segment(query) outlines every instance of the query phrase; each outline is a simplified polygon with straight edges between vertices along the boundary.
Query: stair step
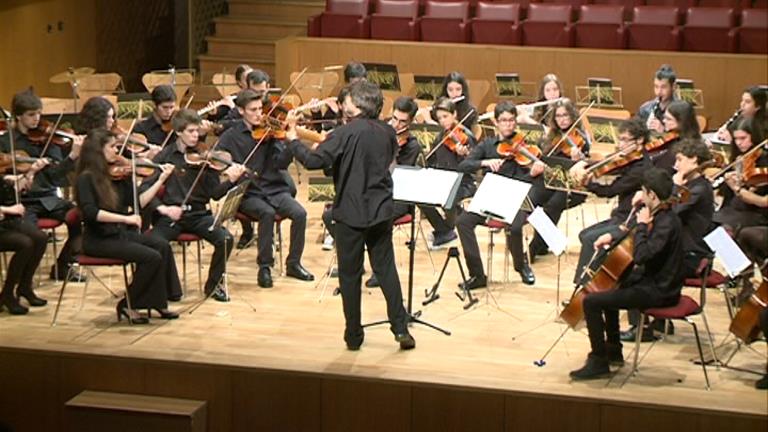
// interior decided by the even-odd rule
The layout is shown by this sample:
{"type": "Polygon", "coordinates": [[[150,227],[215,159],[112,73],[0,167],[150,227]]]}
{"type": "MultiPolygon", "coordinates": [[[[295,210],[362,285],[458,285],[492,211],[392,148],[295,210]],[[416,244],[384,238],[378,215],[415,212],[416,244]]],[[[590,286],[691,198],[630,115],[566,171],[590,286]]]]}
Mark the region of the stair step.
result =
{"type": "Polygon", "coordinates": [[[254,38],[263,40],[266,39],[279,39],[290,36],[302,35],[306,35],[306,22],[251,19],[243,18],[222,17],[214,19],[216,31],[214,36],[225,38],[254,38]]]}
{"type": "Polygon", "coordinates": [[[245,57],[223,56],[207,54],[197,56],[200,66],[200,70],[203,76],[201,81],[208,84],[214,74],[223,72],[225,70],[229,73],[234,73],[237,66],[244,63],[249,65],[254,68],[263,70],[273,77],[275,76],[275,59],[243,56],[245,57]]]}
{"type": "Polygon", "coordinates": [[[206,38],[208,49],[208,54],[213,56],[236,57],[274,58],[275,54],[275,45],[274,40],[263,40],[232,38],[226,38],[211,36],[206,38]]]}
{"type": "Polygon", "coordinates": [[[282,19],[304,20],[311,16],[319,14],[323,11],[325,6],[324,2],[287,1],[283,2],[279,1],[259,1],[237,0],[231,0],[229,3],[229,15],[233,17],[242,17],[246,16],[261,17],[274,17],[282,19]]]}

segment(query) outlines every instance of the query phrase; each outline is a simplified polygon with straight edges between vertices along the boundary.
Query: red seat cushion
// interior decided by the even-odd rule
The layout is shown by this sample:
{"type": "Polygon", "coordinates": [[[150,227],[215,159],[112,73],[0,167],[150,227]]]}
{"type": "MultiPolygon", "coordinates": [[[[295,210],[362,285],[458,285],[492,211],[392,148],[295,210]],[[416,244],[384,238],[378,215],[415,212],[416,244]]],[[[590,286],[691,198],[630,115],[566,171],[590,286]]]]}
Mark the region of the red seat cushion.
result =
{"type": "Polygon", "coordinates": [[[412,215],[410,214],[406,214],[395,220],[393,223],[394,226],[397,226],[411,223],[412,219],[412,215]]]}
{"type": "MultiPolygon", "coordinates": [[[[246,214],[238,211],[236,214],[235,218],[239,221],[248,222],[257,222],[257,220],[252,218],[246,214]]],[[[276,223],[280,223],[285,218],[278,214],[276,214],[274,219],[276,223]]]]}
{"type": "Polygon", "coordinates": [[[37,222],[37,226],[39,230],[53,229],[62,226],[63,222],[55,219],[45,218],[39,218],[37,222]]]}
{"type": "Polygon", "coordinates": [[[700,312],[700,308],[697,302],[692,298],[686,295],[682,295],[677,305],[671,307],[646,309],[644,313],[649,316],[657,318],[668,319],[680,319],[700,312]]]}
{"type": "Polygon", "coordinates": [[[67,225],[77,225],[81,223],[82,219],[82,215],[80,210],[78,207],[74,207],[67,212],[65,218],[67,225]]]}
{"type": "Polygon", "coordinates": [[[502,229],[506,226],[503,222],[493,219],[489,219],[484,225],[489,228],[492,229],[502,229]]]}
{"type": "Polygon", "coordinates": [[[125,265],[126,261],[119,259],[105,258],[97,257],[93,257],[85,255],[78,255],[76,258],[78,264],[85,266],[102,266],[125,265]]]}
{"type": "MultiPolygon", "coordinates": [[[[724,275],[717,271],[713,270],[708,276],[706,282],[706,286],[714,288],[722,285],[726,283],[728,279],[724,275]]],[[[701,278],[689,278],[684,280],[684,286],[699,287],[701,286],[701,278]]]]}
{"type": "Polygon", "coordinates": [[[177,242],[194,242],[199,241],[202,239],[198,235],[191,233],[182,232],[176,239],[177,242]]]}

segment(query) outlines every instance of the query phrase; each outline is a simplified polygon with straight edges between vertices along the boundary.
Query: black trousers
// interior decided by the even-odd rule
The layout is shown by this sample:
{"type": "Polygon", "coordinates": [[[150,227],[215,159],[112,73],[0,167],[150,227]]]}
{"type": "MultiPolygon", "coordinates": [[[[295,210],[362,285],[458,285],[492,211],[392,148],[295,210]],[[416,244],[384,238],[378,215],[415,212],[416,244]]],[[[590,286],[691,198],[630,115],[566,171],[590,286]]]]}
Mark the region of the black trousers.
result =
{"type": "Polygon", "coordinates": [[[603,357],[607,356],[606,343],[613,345],[620,345],[619,320],[619,309],[643,309],[670,306],[669,302],[661,301],[648,293],[653,287],[644,286],[642,281],[636,284],[628,285],[612,291],[587,294],[583,302],[584,313],[590,340],[592,355],[603,357]]]}
{"type": "Polygon", "coordinates": [[[408,319],[404,306],[400,282],[395,262],[392,241],[392,221],[388,220],[366,228],[353,227],[337,221],[335,225],[340,286],[346,323],[345,334],[345,341],[355,344],[362,342],[363,330],[361,322],[361,286],[363,270],[364,251],[367,246],[370,261],[374,272],[379,280],[387,305],[387,313],[391,331],[396,334],[406,332],[408,319]]]}
{"type": "Polygon", "coordinates": [[[177,272],[170,244],[160,238],[141,234],[133,230],[125,230],[118,235],[107,238],[96,238],[85,234],[83,242],[84,251],[87,255],[98,257],[120,259],[136,264],[133,280],[127,290],[133,308],[138,309],[156,308],[161,309],[167,308],[168,286],[173,283],[179,284],[177,272]]]}
{"type": "MultiPolygon", "coordinates": [[[[332,208],[328,208],[323,211],[322,215],[322,219],[323,223],[327,230],[330,236],[335,239],[334,223],[332,213],[332,208]]],[[[394,212],[393,221],[394,221],[406,215],[407,214],[411,213],[411,205],[399,202],[395,202],[394,207],[394,212]]]]}
{"type": "Polygon", "coordinates": [[[260,267],[268,267],[273,265],[274,261],[273,251],[274,223],[276,214],[291,220],[289,253],[286,260],[287,264],[300,264],[305,244],[305,235],[307,215],[306,210],[286,191],[269,197],[253,196],[247,196],[241,204],[240,211],[244,213],[253,219],[258,221],[258,236],[257,240],[258,250],[258,256],[257,261],[260,267]]]}
{"type": "Polygon", "coordinates": [[[595,253],[594,246],[595,242],[602,234],[609,233],[616,239],[623,234],[618,225],[613,221],[609,219],[590,226],[586,228],[579,233],[579,239],[581,243],[581,247],[576,270],[574,276],[574,284],[579,283],[585,266],[589,263],[595,253]]]}
{"type": "MultiPolygon", "coordinates": [[[[464,212],[459,217],[457,223],[459,237],[470,276],[481,277],[485,277],[482,261],[475,231],[476,226],[483,224],[486,219],[485,217],[474,213],[464,212]]],[[[519,210],[512,224],[508,225],[505,230],[506,234],[507,247],[512,255],[514,268],[517,272],[523,268],[525,261],[523,250],[522,233],[522,228],[526,221],[528,213],[519,210]]]]}
{"type": "MultiPolygon", "coordinates": [[[[57,265],[60,279],[66,276],[69,264],[73,262],[75,254],[79,251],[82,240],[82,229],[80,223],[72,225],[67,225],[68,234],[67,239],[60,249],[57,259],[57,265]]],[[[43,218],[48,218],[66,222],[66,213],[75,206],[71,202],[61,199],[53,209],[49,210],[39,202],[25,203],[25,219],[36,227],[38,219],[43,218]]]]}
{"type": "Polygon", "coordinates": [[[16,218],[0,222],[0,251],[11,251],[15,252],[8,265],[6,277],[0,296],[14,296],[18,294],[28,294],[32,292],[32,287],[34,274],[44,255],[47,243],[47,236],[34,225],[23,219],[16,218]]]}
{"type": "MultiPolygon", "coordinates": [[[[531,195],[532,201],[542,208],[549,218],[557,225],[562,214],[567,208],[571,208],[586,202],[586,195],[574,193],[569,194],[563,191],[548,189],[544,186],[543,179],[534,183],[531,195]]],[[[531,248],[535,251],[546,251],[548,248],[542,237],[536,232],[531,243],[531,248]]]]}
{"type": "Polygon", "coordinates": [[[459,211],[459,207],[457,206],[450,210],[444,210],[444,216],[440,214],[437,208],[429,206],[418,206],[423,216],[427,219],[434,230],[436,235],[440,235],[453,230],[456,226],[457,215],[459,211]]]}
{"type": "MultiPolygon", "coordinates": [[[[214,246],[214,252],[212,256],[207,280],[205,284],[205,293],[208,294],[214,290],[221,279],[225,269],[225,263],[232,251],[234,241],[232,235],[222,226],[209,230],[215,220],[210,211],[186,212],[181,219],[173,225],[171,218],[163,216],[157,219],[154,224],[151,235],[167,241],[175,240],[183,232],[195,234],[214,246]]],[[[177,293],[175,287],[170,287],[169,296],[182,294],[180,286],[177,293]]]]}

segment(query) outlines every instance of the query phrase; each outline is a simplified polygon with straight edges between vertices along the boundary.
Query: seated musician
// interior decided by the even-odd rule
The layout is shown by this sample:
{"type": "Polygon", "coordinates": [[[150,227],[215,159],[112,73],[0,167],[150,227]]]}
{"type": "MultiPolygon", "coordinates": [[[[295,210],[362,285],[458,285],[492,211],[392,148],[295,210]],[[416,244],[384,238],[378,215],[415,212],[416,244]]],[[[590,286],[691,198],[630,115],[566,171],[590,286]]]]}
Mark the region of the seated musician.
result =
{"type": "Polygon", "coordinates": [[[757,86],[751,86],[743,91],[738,111],[732,119],[721,127],[717,132],[717,137],[721,140],[727,142],[732,142],[733,138],[733,130],[738,121],[745,119],[753,119],[753,122],[757,125],[757,129],[762,130],[764,135],[768,134],[768,115],[766,114],[768,94],[765,90],[757,86]]]}
{"type": "MultiPolygon", "coordinates": [[[[458,169],[468,175],[482,168],[486,171],[523,181],[531,182],[533,177],[540,175],[545,167],[541,162],[533,162],[530,169],[519,165],[514,159],[501,156],[498,150],[499,144],[516,136],[516,122],[517,112],[514,104],[509,101],[503,101],[496,105],[494,112],[494,123],[499,132],[498,136],[486,138],[472,150],[470,154],[458,165],[458,169]]],[[[458,216],[457,224],[459,236],[470,277],[466,283],[466,289],[474,289],[487,286],[487,281],[483,268],[474,227],[484,223],[486,217],[468,212],[464,212],[458,216]]],[[[535,276],[526,259],[523,252],[522,228],[528,215],[520,210],[512,224],[506,228],[507,246],[512,255],[514,268],[521,276],[523,283],[530,285],[535,284],[535,276]]]]}
{"type": "MultiPolygon", "coordinates": [[[[225,97],[219,101],[211,101],[209,106],[217,103],[219,104],[215,111],[207,116],[207,120],[214,122],[222,120],[232,111],[236,111],[234,102],[237,92],[227,97],[225,97]]],[[[238,88],[238,92],[248,87],[247,76],[253,70],[248,64],[240,64],[235,70],[234,77],[238,88]]]]}
{"type": "Polygon", "coordinates": [[[344,113],[341,108],[342,102],[348,92],[348,85],[367,79],[367,71],[365,67],[362,63],[351,61],[344,68],[344,86],[340,91],[337,98],[327,98],[324,106],[317,106],[311,109],[311,119],[314,131],[329,131],[336,127],[343,122],[344,113]]]}
{"type": "MultiPolygon", "coordinates": [[[[412,122],[417,111],[418,107],[413,98],[405,96],[401,96],[393,103],[393,112],[392,117],[389,123],[396,131],[399,145],[396,160],[396,165],[415,166],[421,153],[421,146],[416,138],[410,134],[408,129],[412,122]]],[[[399,202],[394,202],[393,220],[396,220],[410,213],[411,209],[409,205],[399,202]]],[[[332,237],[335,235],[333,226],[332,209],[326,209],[322,215],[322,219],[329,233],[332,237]]],[[[379,286],[375,273],[364,283],[368,287],[374,287],[379,286]]]]}
{"type": "MultiPolygon", "coordinates": [[[[549,73],[542,78],[539,84],[536,102],[541,102],[554,100],[563,97],[563,86],[560,80],[555,74],[549,73]]],[[[553,112],[552,105],[545,105],[534,108],[530,114],[527,112],[520,112],[517,119],[518,123],[525,124],[540,124],[549,127],[553,116],[553,112]]]]}
{"type": "Polygon", "coordinates": [[[661,168],[667,171],[672,175],[675,171],[674,166],[676,162],[674,147],[680,140],[685,139],[701,140],[701,136],[693,105],[685,101],[672,101],[663,112],[662,119],[663,134],[652,138],[647,147],[648,148],[655,167],[661,168]]]}
{"type": "Polygon", "coordinates": [[[47,236],[34,225],[24,218],[25,206],[14,199],[16,195],[14,188],[18,187],[20,191],[32,186],[32,176],[37,171],[45,166],[41,161],[32,165],[26,173],[18,173],[15,179],[13,175],[5,175],[0,182],[0,252],[13,252],[13,256],[8,264],[2,289],[0,293],[0,310],[6,309],[11,315],[20,315],[28,313],[28,308],[19,302],[23,296],[31,305],[37,297],[33,291],[34,281],[34,275],[44,255],[47,244],[47,236]]]}
{"type": "MultiPolygon", "coordinates": [[[[476,108],[471,103],[468,83],[463,74],[457,71],[453,71],[446,75],[441,86],[441,91],[436,100],[443,98],[454,101],[456,109],[456,118],[465,120],[461,123],[469,130],[473,130],[478,121],[478,113],[476,108]]],[[[434,108],[429,112],[425,112],[426,108],[421,109],[419,115],[426,123],[441,124],[437,112],[434,108]]]]}
{"type": "MultiPolygon", "coordinates": [[[[250,89],[261,95],[265,96],[270,87],[270,75],[259,69],[252,69],[247,74],[245,78],[246,86],[245,88],[250,89]]],[[[220,127],[219,132],[221,134],[229,128],[242,122],[242,116],[239,109],[231,109],[218,123],[220,127]]]]}
{"type": "MultiPolygon", "coordinates": [[[[447,170],[458,170],[458,165],[470,152],[475,146],[475,139],[471,132],[464,124],[459,122],[456,105],[449,98],[441,98],[436,100],[432,111],[443,130],[434,140],[429,154],[426,159],[427,166],[447,170]]],[[[446,210],[443,218],[435,207],[420,206],[421,214],[427,218],[433,228],[433,237],[432,248],[440,248],[455,240],[457,236],[454,230],[458,208],[446,210]]],[[[474,194],[476,187],[470,174],[465,174],[456,197],[457,202],[474,194]]]]}
{"type": "Polygon", "coordinates": [[[162,319],[178,319],[178,314],[169,310],[167,302],[169,284],[179,284],[171,246],[167,242],[154,237],[140,234],[138,230],[142,223],[140,215],[128,213],[128,207],[141,208],[150,202],[168,177],[173,174],[173,167],[169,165],[162,166],[162,173],[152,185],[139,195],[135,193],[132,175],[114,179],[110,175],[110,164],[117,162],[117,141],[112,133],[103,129],[94,129],[87,135],[77,170],[77,181],[75,193],[85,227],[83,239],[83,249],[86,254],[96,257],[119,259],[135,264],[132,283],[126,288],[128,299],[124,298],[117,304],[116,310],[118,321],[125,317],[133,324],[147,324],[150,318],[140,315],[139,310],[156,310],[162,319]]]}
{"type": "Polygon", "coordinates": [[[282,140],[272,137],[266,137],[255,150],[257,143],[252,134],[254,128],[262,127],[263,115],[262,108],[266,100],[264,95],[248,89],[241,92],[236,99],[236,104],[243,119],[226,131],[220,138],[219,149],[230,153],[234,162],[242,164],[258,174],[252,181],[239,210],[258,222],[258,284],[263,288],[270,288],[273,284],[270,267],[274,264],[273,243],[275,216],[291,219],[289,252],[286,262],[286,275],[305,281],[314,280],[314,276],[302,266],[301,261],[304,248],[307,213],[298,201],[293,198],[291,186],[286,180],[283,172],[293,160],[293,155],[282,140]]]}
{"type": "Polygon", "coordinates": [[[152,90],[151,96],[154,106],[153,114],[140,122],[138,122],[134,128],[134,132],[139,134],[145,136],[148,142],[155,145],[163,146],[167,143],[173,142],[177,139],[170,122],[176,110],[177,97],[173,87],[169,85],[159,85],[152,90]]]}
{"type": "MultiPolygon", "coordinates": [[[[575,380],[599,379],[609,373],[611,364],[623,364],[622,345],[619,338],[619,309],[642,309],[673,306],[679,300],[682,284],[681,266],[683,257],[681,223],[678,217],[666,202],[672,195],[674,185],[670,174],[663,170],[652,168],[643,174],[642,186],[644,207],[637,211],[634,235],[633,260],[634,266],[627,277],[616,290],[588,293],[583,301],[584,314],[590,339],[591,350],[583,367],[570,372],[570,377],[575,380]]],[[[607,232],[594,243],[595,250],[607,247],[619,240],[607,232]]]]}
{"type": "MultiPolygon", "coordinates": [[[[542,154],[563,158],[567,158],[576,161],[584,159],[589,156],[591,144],[591,138],[581,125],[573,126],[579,115],[575,106],[571,100],[565,99],[553,104],[554,115],[550,117],[549,131],[543,139],[542,154]],[[572,127],[572,131],[566,135],[572,127]]],[[[587,195],[546,188],[543,176],[539,176],[534,183],[534,201],[541,207],[556,226],[564,210],[582,203],[586,200],[587,195]]],[[[548,247],[537,231],[529,246],[530,262],[534,263],[537,255],[547,255],[548,247]]]]}
{"type": "MultiPolygon", "coordinates": [[[[198,140],[201,120],[195,111],[183,109],[174,116],[172,122],[177,140],[164,148],[152,161],[158,164],[172,164],[177,170],[165,183],[165,190],[155,207],[154,220],[151,235],[168,241],[176,239],[182,232],[193,233],[211,243],[214,247],[204,292],[218,301],[228,301],[227,294],[219,288],[226,262],[232,250],[234,242],[230,233],[222,225],[213,229],[214,217],[207,206],[211,199],[216,200],[221,199],[240,177],[244,171],[243,165],[233,164],[221,173],[212,168],[187,163],[185,156],[190,152],[204,153],[198,140]],[[196,182],[200,169],[205,170],[196,182]],[[226,177],[226,181],[221,181],[222,174],[226,177]],[[182,208],[183,203],[189,208],[182,208]]],[[[169,286],[168,298],[172,301],[180,300],[182,293],[180,286],[169,286]]],[[[152,185],[160,173],[157,173],[142,183],[142,191],[145,185],[152,185]]]]}
{"type": "MultiPolygon", "coordinates": [[[[79,157],[83,140],[82,136],[76,136],[67,155],[65,149],[52,143],[46,146],[48,137],[40,133],[39,125],[41,121],[42,105],[41,99],[30,91],[25,91],[15,95],[12,102],[12,113],[16,120],[14,135],[16,151],[24,151],[29,156],[35,158],[45,157],[47,165],[35,174],[32,186],[21,195],[21,202],[25,207],[24,218],[36,228],[39,218],[49,218],[64,222],[66,214],[75,204],[59,197],[58,188],[69,186],[68,175],[75,170],[76,161],[79,157]],[[34,135],[42,136],[42,141],[33,141],[34,135]]],[[[50,270],[50,279],[63,280],[69,273],[70,281],[81,282],[85,280],[78,272],[69,272],[70,265],[73,261],[81,235],[81,228],[79,224],[67,225],[68,236],[59,253],[56,263],[50,270]]],[[[0,149],[6,153],[10,153],[10,134],[0,135],[0,149]]],[[[42,306],[46,304],[46,300],[30,295],[28,299],[32,306],[42,306]]]]}
{"type": "Polygon", "coordinates": [[[637,110],[637,116],[646,126],[652,133],[659,134],[664,133],[663,114],[669,104],[677,99],[675,91],[677,77],[675,71],[670,65],[664,64],[655,72],[653,82],[655,98],[645,102],[637,110]]]}

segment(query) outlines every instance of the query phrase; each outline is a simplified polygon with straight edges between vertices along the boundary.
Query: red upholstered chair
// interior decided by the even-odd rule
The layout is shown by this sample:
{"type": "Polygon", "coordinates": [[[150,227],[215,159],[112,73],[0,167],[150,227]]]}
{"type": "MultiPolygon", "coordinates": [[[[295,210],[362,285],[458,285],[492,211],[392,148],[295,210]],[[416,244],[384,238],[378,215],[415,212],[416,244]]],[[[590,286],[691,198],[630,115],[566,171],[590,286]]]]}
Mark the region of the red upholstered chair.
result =
{"type": "Polygon", "coordinates": [[[378,0],[375,7],[375,13],[372,14],[370,20],[370,38],[375,39],[404,40],[419,40],[417,19],[418,19],[419,4],[418,0],[378,0]]]}
{"type": "Polygon", "coordinates": [[[517,45],[521,44],[519,24],[521,12],[521,8],[520,4],[514,3],[494,3],[486,1],[481,1],[477,4],[475,17],[470,21],[472,42],[484,44],[498,44],[517,45]]]}
{"type": "Polygon", "coordinates": [[[469,16],[469,1],[439,1],[427,0],[425,7],[425,12],[420,21],[421,41],[440,42],[456,42],[461,43],[470,41],[468,20],[469,16]]]}
{"type": "Polygon", "coordinates": [[[697,7],[719,7],[732,8],[736,10],[740,10],[743,2],[740,0],[694,0],[693,4],[697,7]]]}
{"type": "Polygon", "coordinates": [[[678,8],[666,6],[636,6],[633,11],[633,21],[626,24],[627,48],[632,49],[678,51],[680,44],[680,30],[678,26],[679,18],[678,8]]]}
{"type": "Polygon", "coordinates": [[[625,45],[624,15],[625,11],[624,7],[619,5],[582,5],[580,8],[580,18],[573,26],[573,34],[574,46],[579,47],[590,48],[623,49],[625,45]]]}
{"type": "Polygon", "coordinates": [[[733,9],[712,7],[694,7],[688,9],[686,15],[686,23],[681,30],[681,50],[686,51],[711,52],[736,52],[736,46],[735,14],[733,9]]]}
{"type": "Polygon", "coordinates": [[[496,219],[488,219],[483,225],[488,228],[489,238],[486,263],[487,271],[487,280],[492,282],[493,268],[493,252],[495,244],[494,237],[495,234],[500,233],[502,236],[503,245],[505,253],[504,256],[504,280],[505,282],[509,280],[508,267],[509,269],[509,252],[507,248],[505,233],[506,224],[496,219]]]}
{"type": "Polygon", "coordinates": [[[746,7],[752,8],[767,9],[768,9],[768,0],[752,0],[751,2],[748,0],[746,1],[747,5],[746,7]]]}
{"type": "MultiPolygon", "coordinates": [[[[42,231],[50,230],[51,234],[53,251],[54,273],[58,279],[59,270],[58,267],[58,241],[56,237],[56,229],[61,226],[63,222],[56,219],[46,218],[39,218],[37,221],[37,228],[42,231]]],[[[46,266],[44,269],[48,267],[46,266]]]]}
{"type": "Polygon", "coordinates": [[[737,28],[736,38],[739,52],[746,53],[764,54],[768,53],[768,9],[744,9],[741,13],[741,26],[737,28]]]}
{"type": "Polygon", "coordinates": [[[326,0],[326,8],[324,12],[308,19],[308,35],[319,37],[358,38],[368,38],[370,34],[369,9],[370,5],[368,0],[326,0]]]}
{"type": "Polygon", "coordinates": [[[571,24],[572,7],[568,4],[540,4],[534,3],[529,5],[526,19],[521,24],[523,45],[567,47],[572,46],[572,31],[571,24]]]}

